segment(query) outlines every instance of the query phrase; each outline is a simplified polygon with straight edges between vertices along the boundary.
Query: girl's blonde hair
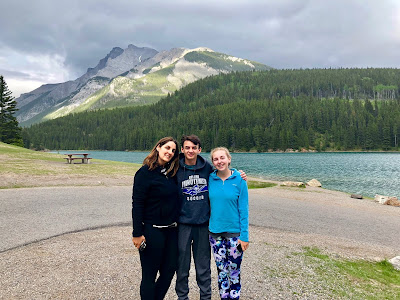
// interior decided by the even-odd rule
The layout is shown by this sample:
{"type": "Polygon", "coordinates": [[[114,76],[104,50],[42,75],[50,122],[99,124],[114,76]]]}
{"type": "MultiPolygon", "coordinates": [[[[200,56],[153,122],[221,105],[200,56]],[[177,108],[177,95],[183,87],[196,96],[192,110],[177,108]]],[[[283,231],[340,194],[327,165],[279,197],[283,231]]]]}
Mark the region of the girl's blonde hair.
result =
{"type": "Polygon", "coordinates": [[[177,141],[174,138],[170,137],[165,137],[161,139],[160,139],[153,148],[148,156],[144,159],[143,164],[148,166],[149,170],[153,170],[158,166],[159,166],[158,162],[158,158],[159,154],[157,150],[158,146],[162,147],[162,146],[171,141],[175,143],[176,147],[176,149],[174,155],[171,159],[165,166],[167,169],[167,175],[171,177],[176,175],[177,172],[179,167],[179,160],[178,162],[179,154],[179,150],[177,141]]]}
{"type": "Polygon", "coordinates": [[[231,155],[229,151],[226,147],[217,147],[213,149],[212,149],[210,154],[211,158],[211,161],[213,161],[213,155],[216,151],[220,151],[220,150],[225,152],[227,156],[230,160],[232,159],[231,155]]]}

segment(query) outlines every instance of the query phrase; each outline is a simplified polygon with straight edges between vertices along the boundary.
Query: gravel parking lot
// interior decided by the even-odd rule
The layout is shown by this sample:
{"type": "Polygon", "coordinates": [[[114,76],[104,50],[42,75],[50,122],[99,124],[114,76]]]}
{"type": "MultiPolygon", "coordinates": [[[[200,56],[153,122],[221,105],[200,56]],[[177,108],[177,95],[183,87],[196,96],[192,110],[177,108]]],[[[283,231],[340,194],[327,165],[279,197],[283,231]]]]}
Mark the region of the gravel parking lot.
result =
{"type": "MultiPolygon", "coordinates": [[[[0,299],[139,299],[140,267],[137,250],[131,245],[130,208],[131,186],[120,187],[89,187],[15,189],[1,190],[0,199],[2,203],[0,217],[1,225],[0,280],[0,299]]],[[[320,280],[319,276],[313,272],[312,264],[303,255],[304,247],[317,247],[326,253],[339,257],[378,260],[399,255],[400,236],[395,233],[400,225],[400,209],[376,204],[369,200],[352,200],[347,194],[308,187],[304,190],[279,187],[250,191],[251,210],[250,247],[244,258],[242,276],[243,284],[242,299],[332,299],[329,284],[320,280]]],[[[192,267],[190,279],[192,299],[196,299],[198,294],[192,267]]],[[[216,287],[216,271],[212,260],[213,280],[213,299],[219,299],[216,287]]],[[[176,299],[173,282],[166,299],[176,299]]],[[[337,278],[338,282],[333,288],[340,288],[342,278],[337,278]]]]}

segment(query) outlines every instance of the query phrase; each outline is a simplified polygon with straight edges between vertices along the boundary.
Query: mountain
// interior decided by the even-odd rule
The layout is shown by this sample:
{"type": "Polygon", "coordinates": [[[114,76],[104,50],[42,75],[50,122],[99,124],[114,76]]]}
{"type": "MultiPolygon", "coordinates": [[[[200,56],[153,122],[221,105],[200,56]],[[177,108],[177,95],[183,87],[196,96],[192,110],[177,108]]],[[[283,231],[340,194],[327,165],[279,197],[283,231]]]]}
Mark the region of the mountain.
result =
{"type": "Polygon", "coordinates": [[[235,71],[268,70],[272,68],[259,63],[217,52],[204,47],[194,49],[178,48],[159,52],[154,49],[129,45],[127,49],[116,47],[104,58],[100,60],[95,68],[89,68],[85,74],[75,80],[57,84],[46,84],[31,92],[22,94],[17,100],[19,110],[16,116],[22,126],[26,126],[46,120],[53,119],[73,113],[89,110],[144,105],[154,103],[167,95],[194,81],[208,76],[235,71]]]}

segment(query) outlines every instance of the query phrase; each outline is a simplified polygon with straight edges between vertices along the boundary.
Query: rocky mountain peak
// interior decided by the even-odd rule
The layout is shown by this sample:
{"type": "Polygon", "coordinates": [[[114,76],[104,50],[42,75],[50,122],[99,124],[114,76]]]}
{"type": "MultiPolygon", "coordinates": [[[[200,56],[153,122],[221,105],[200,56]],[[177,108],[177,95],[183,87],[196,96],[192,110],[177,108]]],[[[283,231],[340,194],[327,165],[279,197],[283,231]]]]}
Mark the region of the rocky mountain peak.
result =
{"type": "Polygon", "coordinates": [[[94,68],[88,68],[87,73],[91,73],[89,77],[90,77],[94,76],[96,72],[102,69],[105,68],[106,65],[109,59],[114,59],[123,53],[124,51],[122,48],[118,47],[114,47],[104,58],[99,61],[98,65],[94,68]]]}
{"type": "Polygon", "coordinates": [[[146,47],[138,47],[130,43],[127,48],[114,47],[94,68],[89,68],[87,72],[75,80],[53,85],[45,85],[27,94],[22,95],[17,100],[19,108],[17,115],[19,122],[25,122],[24,126],[47,119],[56,118],[70,113],[91,109],[106,108],[152,103],[162,97],[198,79],[224,72],[252,70],[257,69],[264,70],[270,67],[259,64],[254,65],[246,60],[215,52],[211,48],[201,47],[193,49],[181,48],[173,48],[169,50],[159,52],[154,49],[146,47]]]}
{"type": "Polygon", "coordinates": [[[137,45],[129,44],[127,48],[128,49],[136,50],[139,49],[143,49],[147,47],[145,47],[141,48],[136,46],[137,45]]]}
{"type": "Polygon", "coordinates": [[[122,48],[118,47],[114,47],[106,57],[106,58],[113,59],[117,57],[123,53],[125,51],[122,48]]]}

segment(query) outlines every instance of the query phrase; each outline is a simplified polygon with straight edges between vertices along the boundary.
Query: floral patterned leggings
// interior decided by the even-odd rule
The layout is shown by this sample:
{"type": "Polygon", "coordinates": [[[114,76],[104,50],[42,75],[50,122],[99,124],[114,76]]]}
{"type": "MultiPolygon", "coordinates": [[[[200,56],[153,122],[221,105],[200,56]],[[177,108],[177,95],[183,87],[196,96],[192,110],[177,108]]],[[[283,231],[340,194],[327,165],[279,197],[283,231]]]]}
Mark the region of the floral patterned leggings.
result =
{"type": "Polygon", "coordinates": [[[212,249],[218,272],[218,285],[221,299],[239,299],[241,290],[240,273],[240,268],[243,253],[237,249],[239,237],[227,238],[220,236],[216,238],[209,236],[210,244],[212,249]]]}

